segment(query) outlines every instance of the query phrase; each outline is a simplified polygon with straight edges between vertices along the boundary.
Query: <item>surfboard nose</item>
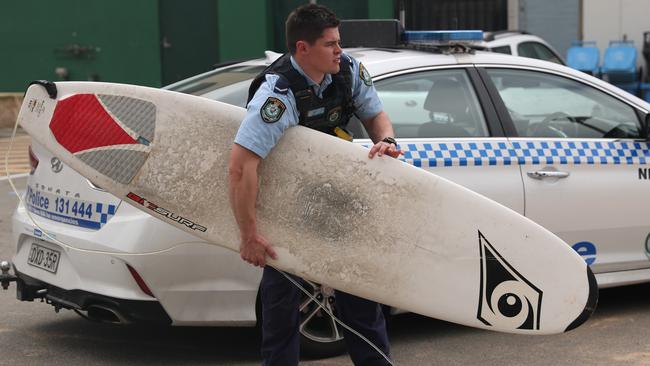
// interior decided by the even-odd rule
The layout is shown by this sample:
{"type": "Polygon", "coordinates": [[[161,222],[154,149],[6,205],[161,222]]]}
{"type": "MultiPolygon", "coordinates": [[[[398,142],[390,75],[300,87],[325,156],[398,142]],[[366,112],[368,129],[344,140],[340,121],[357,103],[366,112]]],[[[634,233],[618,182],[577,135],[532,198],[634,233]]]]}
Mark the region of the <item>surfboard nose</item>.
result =
{"type": "Polygon", "coordinates": [[[587,266],[587,274],[589,286],[589,293],[586,304],[581,314],[566,328],[565,333],[576,328],[586,322],[596,309],[598,300],[599,292],[597,282],[595,277],[589,266],[587,266]]]}

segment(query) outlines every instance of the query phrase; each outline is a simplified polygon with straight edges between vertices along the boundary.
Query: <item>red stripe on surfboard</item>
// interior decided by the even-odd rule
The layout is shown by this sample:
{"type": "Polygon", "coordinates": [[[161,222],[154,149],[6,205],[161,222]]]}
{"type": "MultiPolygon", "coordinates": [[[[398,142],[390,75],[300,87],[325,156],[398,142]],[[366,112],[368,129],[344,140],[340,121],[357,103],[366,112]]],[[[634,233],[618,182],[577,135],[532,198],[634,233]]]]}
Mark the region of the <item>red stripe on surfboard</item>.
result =
{"type": "Polygon", "coordinates": [[[126,133],[111,117],[93,94],[78,94],[58,101],[49,127],[57,141],[71,153],[99,147],[128,144],[139,144],[126,133]]]}

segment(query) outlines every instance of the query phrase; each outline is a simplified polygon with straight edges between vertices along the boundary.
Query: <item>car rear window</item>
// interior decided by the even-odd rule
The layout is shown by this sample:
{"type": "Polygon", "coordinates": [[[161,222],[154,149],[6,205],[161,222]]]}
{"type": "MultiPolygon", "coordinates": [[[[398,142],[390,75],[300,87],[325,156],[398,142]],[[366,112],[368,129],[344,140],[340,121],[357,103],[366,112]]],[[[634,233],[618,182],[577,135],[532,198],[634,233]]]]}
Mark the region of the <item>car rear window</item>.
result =
{"type": "Polygon", "coordinates": [[[245,106],[248,88],[254,77],[262,71],[265,67],[264,65],[255,65],[241,66],[242,65],[223,68],[197,79],[191,79],[172,86],[169,90],[193,95],[206,97],[212,99],[235,105],[241,106],[245,106]]]}
{"type": "Polygon", "coordinates": [[[501,47],[497,47],[491,48],[491,51],[497,53],[507,54],[511,55],[512,54],[511,47],[509,46],[499,46],[501,47]]]}

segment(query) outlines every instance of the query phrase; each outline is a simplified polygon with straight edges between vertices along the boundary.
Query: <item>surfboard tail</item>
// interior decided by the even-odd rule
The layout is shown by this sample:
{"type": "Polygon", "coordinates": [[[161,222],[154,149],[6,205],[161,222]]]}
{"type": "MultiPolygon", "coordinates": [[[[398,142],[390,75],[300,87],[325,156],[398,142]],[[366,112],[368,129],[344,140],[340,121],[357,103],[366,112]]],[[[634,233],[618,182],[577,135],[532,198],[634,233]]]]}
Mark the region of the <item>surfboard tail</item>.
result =
{"type": "Polygon", "coordinates": [[[597,306],[598,299],[599,293],[597,282],[595,276],[589,266],[587,266],[587,275],[589,286],[589,293],[587,301],[583,310],[581,314],[566,328],[565,332],[570,331],[578,327],[587,321],[594,312],[597,306]]]}

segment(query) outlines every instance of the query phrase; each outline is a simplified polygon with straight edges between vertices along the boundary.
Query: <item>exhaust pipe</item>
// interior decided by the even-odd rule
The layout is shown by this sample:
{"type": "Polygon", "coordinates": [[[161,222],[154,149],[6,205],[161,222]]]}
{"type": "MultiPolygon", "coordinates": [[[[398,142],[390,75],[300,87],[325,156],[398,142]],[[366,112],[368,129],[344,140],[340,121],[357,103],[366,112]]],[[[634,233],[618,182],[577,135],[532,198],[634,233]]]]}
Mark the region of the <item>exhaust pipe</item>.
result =
{"type": "Polygon", "coordinates": [[[124,325],[129,324],[132,322],[119,311],[108,306],[99,304],[90,305],[86,310],[87,316],[91,320],[103,323],[117,324],[124,325]]]}

